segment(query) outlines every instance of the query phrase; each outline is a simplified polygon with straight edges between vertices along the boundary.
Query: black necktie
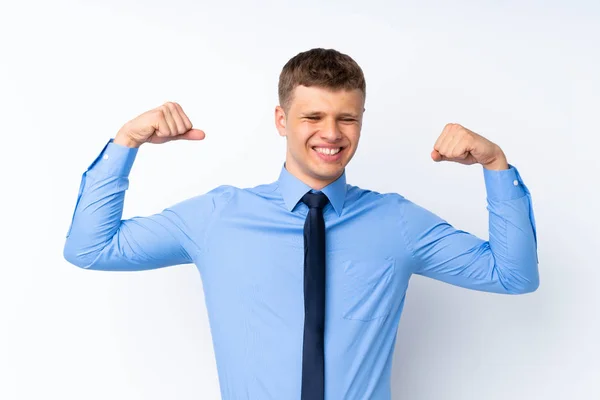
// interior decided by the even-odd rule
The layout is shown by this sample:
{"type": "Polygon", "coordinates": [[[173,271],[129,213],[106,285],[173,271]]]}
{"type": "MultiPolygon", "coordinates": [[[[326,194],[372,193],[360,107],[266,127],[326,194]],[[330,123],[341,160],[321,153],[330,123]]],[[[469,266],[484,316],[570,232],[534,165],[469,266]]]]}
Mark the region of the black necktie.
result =
{"type": "Polygon", "coordinates": [[[328,202],[326,195],[322,193],[315,194],[309,192],[304,195],[301,201],[309,207],[309,211],[305,221],[304,230],[304,296],[305,314],[303,347],[301,400],[324,400],[324,338],[325,304],[325,225],[322,210],[328,202]]]}

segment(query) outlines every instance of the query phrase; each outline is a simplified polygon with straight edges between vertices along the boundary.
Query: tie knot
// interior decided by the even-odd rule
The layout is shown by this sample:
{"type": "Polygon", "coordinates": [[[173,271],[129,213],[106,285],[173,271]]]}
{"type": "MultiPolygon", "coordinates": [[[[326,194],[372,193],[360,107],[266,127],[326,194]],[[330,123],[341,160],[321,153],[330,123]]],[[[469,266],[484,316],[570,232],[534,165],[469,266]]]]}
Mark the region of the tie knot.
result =
{"type": "Polygon", "coordinates": [[[315,208],[322,209],[326,206],[329,201],[327,197],[324,193],[312,193],[308,192],[302,197],[301,201],[306,204],[310,208],[315,208]]]}

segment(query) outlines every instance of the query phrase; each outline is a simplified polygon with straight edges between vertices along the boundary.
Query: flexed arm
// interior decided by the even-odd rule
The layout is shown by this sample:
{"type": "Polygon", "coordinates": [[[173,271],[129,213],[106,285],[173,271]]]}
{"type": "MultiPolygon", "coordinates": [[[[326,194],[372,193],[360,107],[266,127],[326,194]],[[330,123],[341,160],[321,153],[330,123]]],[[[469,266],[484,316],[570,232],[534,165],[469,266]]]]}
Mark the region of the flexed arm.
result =
{"type": "Polygon", "coordinates": [[[193,129],[189,119],[177,103],[167,103],[144,113],[124,125],[113,139],[108,142],[100,154],[83,174],[75,208],[63,250],[64,259],[82,268],[101,270],[144,270],[192,262],[192,257],[196,245],[187,234],[186,216],[191,213],[210,213],[212,202],[207,195],[195,197],[178,203],[154,215],[121,220],[125,194],[129,184],[128,176],[140,146],[145,143],[162,143],[177,139],[202,140],[205,136],[204,131],[193,129]]]}
{"type": "Polygon", "coordinates": [[[457,124],[448,124],[435,144],[431,156],[436,161],[453,161],[465,164],[482,163],[486,188],[489,217],[489,240],[486,241],[453,226],[437,215],[403,198],[399,199],[402,215],[401,228],[405,241],[413,256],[415,263],[415,273],[470,289],[507,294],[520,294],[535,291],[539,285],[536,224],[533,212],[531,195],[515,167],[507,162],[503,152],[497,145],[477,134],[457,124]]]}

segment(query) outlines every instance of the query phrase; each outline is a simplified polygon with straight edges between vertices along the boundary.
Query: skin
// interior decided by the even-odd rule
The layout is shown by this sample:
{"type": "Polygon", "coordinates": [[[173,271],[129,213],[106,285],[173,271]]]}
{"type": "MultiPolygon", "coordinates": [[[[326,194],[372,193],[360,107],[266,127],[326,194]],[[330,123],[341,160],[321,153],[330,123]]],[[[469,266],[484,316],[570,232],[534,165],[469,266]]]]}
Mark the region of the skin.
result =
{"type": "Polygon", "coordinates": [[[334,91],[318,87],[297,86],[294,90],[291,103],[287,112],[280,106],[275,107],[275,124],[280,136],[287,137],[286,169],[292,174],[315,190],[319,190],[339,178],[354,155],[358,146],[362,124],[365,100],[361,91],[357,89],[351,91],[343,90],[334,91]],[[314,150],[314,146],[339,147],[343,148],[340,160],[333,162],[323,161],[314,150]]]}
{"type": "Polygon", "coordinates": [[[509,168],[505,154],[499,146],[480,135],[458,124],[452,123],[448,123],[444,128],[442,132],[434,144],[434,148],[431,153],[431,157],[435,162],[446,161],[457,162],[462,164],[469,165],[477,163],[490,170],[504,170],[509,168]]]}
{"type": "Polygon", "coordinates": [[[114,143],[133,148],[138,148],[145,143],[149,143],[160,144],[175,140],[202,140],[206,137],[204,130],[194,129],[192,123],[179,104],[174,102],[166,102],[160,106],[145,112],[124,124],[119,130],[114,139],[114,143]]]}

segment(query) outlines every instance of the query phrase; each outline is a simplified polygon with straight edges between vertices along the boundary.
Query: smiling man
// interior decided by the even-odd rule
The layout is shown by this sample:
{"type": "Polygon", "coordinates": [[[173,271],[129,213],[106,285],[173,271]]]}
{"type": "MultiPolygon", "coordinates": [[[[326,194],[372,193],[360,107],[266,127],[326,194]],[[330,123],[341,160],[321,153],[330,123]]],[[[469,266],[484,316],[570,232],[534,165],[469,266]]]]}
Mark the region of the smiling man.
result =
{"type": "Polygon", "coordinates": [[[367,90],[362,70],[352,58],[335,50],[319,48],[300,53],[286,63],[279,78],[279,104],[275,109],[275,126],[287,142],[286,158],[276,181],[252,188],[221,187],[182,201],[154,215],[121,220],[129,173],[141,144],[204,139],[205,131],[195,129],[179,104],[168,102],[127,122],[107,144],[84,173],[64,249],[65,259],[81,268],[112,271],[145,270],[193,262],[202,278],[223,399],[389,400],[392,355],[410,276],[418,274],[470,289],[507,294],[521,294],[535,291],[539,284],[536,230],[530,191],[498,145],[458,124],[446,124],[432,147],[431,159],[481,165],[487,195],[489,242],[454,227],[440,217],[396,193],[378,193],[346,183],[345,169],[358,148],[367,90]]]}
{"type": "Polygon", "coordinates": [[[333,89],[311,83],[309,87],[301,84],[289,89],[289,83],[285,80],[280,86],[280,102],[284,106],[277,106],[275,112],[276,126],[281,136],[287,137],[286,169],[293,175],[314,189],[320,189],[339,178],[356,151],[359,141],[365,102],[364,80],[360,83],[361,87],[344,89],[338,87],[333,89]]]}

